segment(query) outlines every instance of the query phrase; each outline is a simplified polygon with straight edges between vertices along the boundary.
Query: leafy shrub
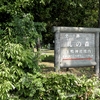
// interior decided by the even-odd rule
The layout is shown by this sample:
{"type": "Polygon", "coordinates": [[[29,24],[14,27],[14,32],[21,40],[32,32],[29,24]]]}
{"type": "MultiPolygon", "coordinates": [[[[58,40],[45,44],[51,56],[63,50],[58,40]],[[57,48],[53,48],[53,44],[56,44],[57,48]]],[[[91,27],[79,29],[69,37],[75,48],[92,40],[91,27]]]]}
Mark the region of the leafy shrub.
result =
{"type": "Polygon", "coordinates": [[[38,61],[39,57],[42,58],[40,57],[42,56],[38,56],[38,52],[34,52],[33,49],[34,49],[35,41],[38,36],[38,32],[37,32],[35,27],[34,24],[32,17],[31,19],[31,14],[23,14],[25,15],[18,17],[20,16],[14,16],[13,20],[10,22],[3,25],[0,26],[2,26],[0,30],[0,65],[0,100],[15,100],[15,99],[19,100],[19,98],[17,94],[16,93],[16,82],[18,82],[23,75],[27,73],[33,74],[40,70],[40,66],[38,65],[38,61]]]}
{"type": "Polygon", "coordinates": [[[91,79],[87,79],[87,78],[83,76],[84,77],[79,78],[71,74],[63,74],[63,75],[52,73],[54,74],[45,75],[38,73],[34,75],[27,73],[26,75],[22,76],[22,78],[18,81],[16,85],[17,93],[17,94],[21,100],[25,99],[23,100],[97,100],[97,96],[100,100],[100,90],[98,86],[99,84],[100,86],[99,80],[95,77],[91,79]]]}
{"type": "Polygon", "coordinates": [[[36,54],[29,50],[25,50],[21,44],[10,43],[6,43],[4,47],[0,53],[1,54],[0,65],[0,94],[1,100],[7,100],[8,97],[9,99],[9,91],[15,88],[15,85],[16,83],[22,76],[23,75],[28,72],[31,73],[35,73],[38,69],[39,71],[39,65],[38,67],[37,60],[34,58],[36,58],[36,54]]]}

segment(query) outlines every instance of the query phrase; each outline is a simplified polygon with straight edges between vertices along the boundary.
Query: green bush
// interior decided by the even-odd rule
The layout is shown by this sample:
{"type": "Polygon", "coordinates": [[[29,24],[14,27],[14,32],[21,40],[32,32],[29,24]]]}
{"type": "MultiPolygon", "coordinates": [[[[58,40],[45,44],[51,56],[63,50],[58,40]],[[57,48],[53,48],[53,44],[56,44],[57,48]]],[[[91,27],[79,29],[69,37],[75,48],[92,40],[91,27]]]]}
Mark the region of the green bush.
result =
{"type": "Polygon", "coordinates": [[[18,95],[19,99],[22,100],[99,100],[100,98],[100,90],[98,86],[100,85],[99,80],[95,77],[91,79],[88,79],[84,76],[80,78],[76,77],[75,75],[69,74],[59,74],[53,73],[46,75],[48,74],[43,75],[43,74],[38,73],[34,75],[27,73],[26,75],[24,74],[16,84],[16,95],[18,95]]]}
{"type": "Polygon", "coordinates": [[[9,92],[10,91],[13,89],[15,89],[15,85],[22,76],[27,73],[27,72],[32,74],[39,70],[39,67],[37,63],[39,61],[34,58],[37,58],[37,54],[34,53],[30,50],[24,49],[22,45],[20,44],[10,43],[6,43],[4,47],[3,46],[1,53],[0,51],[1,56],[0,63],[0,100],[7,100],[7,97],[8,99],[10,95],[9,92]]]}
{"type": "Polygon", "coordinates": [[[20,100],[18,94],[16,94],[16,84],[22,77],[23,76],[27,73],[33,74],[40,70],[40,65],[39,67],[38,62],[41,57],[38,52],[34,52],[34,48],[35,42],[37,37],[39,37],[39,34],[36,29],[34,25],[33,19],[31,18],[31,14],[23,14],[25,15],[18,17],[20,16],[13,16],[12,21],[10,22],[5,23],[2,25],[0,24],[1,25],[0,32],[0,100],[20,100]]]}

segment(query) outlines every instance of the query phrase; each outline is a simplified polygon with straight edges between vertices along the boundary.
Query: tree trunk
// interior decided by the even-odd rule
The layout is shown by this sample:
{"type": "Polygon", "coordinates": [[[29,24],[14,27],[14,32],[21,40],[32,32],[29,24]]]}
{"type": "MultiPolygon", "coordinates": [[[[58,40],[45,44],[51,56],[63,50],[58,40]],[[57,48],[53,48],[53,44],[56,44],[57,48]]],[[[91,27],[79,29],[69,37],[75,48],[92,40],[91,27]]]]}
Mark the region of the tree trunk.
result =
{"type": "Polygon", "coordinates": [[[36,44],[37,51],[40,51],[41,46],[40,39],[41,38],[38,38],[36,44]]]}

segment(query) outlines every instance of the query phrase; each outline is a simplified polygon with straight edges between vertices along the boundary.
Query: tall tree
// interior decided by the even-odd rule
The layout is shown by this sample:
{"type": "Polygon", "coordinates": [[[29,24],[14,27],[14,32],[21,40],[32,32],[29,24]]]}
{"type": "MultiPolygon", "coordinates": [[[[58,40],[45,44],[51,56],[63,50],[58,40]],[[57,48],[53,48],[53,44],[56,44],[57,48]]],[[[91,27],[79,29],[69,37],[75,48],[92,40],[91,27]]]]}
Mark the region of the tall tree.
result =
{"type": "Polygon", "coordinates": [[[86,1],[78,0],[61,0],[63,1],[57,0],[59,1],[53,0],[41,0],[44,2],[40,2],[40,0],[35,0],[33,1],[34,3],[36,5],[31,8],[30,9],[31,13],[34,15],[34,19],[37,23],[38,21],[41,22],[45,22],[47,25],[47,32],[45,33],[43,33],[43,38],[45,42],[46,43],[50,43],[50,42],[52,43],[54,35],[51,31],[52,27],[55,26],[74,26],[78,27],[76,26],[87,27],[98,27],[98,0],[84,0],[86,1]]]}

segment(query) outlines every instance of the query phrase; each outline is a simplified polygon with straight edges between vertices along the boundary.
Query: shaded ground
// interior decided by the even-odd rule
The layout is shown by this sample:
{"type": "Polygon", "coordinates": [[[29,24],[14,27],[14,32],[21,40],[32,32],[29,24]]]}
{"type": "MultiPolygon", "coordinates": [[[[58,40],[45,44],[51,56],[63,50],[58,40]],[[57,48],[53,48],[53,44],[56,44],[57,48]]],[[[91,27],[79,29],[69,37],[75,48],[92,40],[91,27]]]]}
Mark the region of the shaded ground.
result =
{"type": "MultiPolygon", "coordinates": [[[[61,71],[58,73],[63,74],[68,73],[72,73],[78,76],[86,75],[87,77],[91,77],[95,75],[94,66],[90,67],[85,67],[73,68],[69,68],[68,70],[65,68],[61,68],[61,71]]],[[[42,53],[47,55],[44,59],[40,64],[41,64],[45,65],[46,66],[42,69],[43,73],[55,72],[54,63],[54,51],[52,50],[43,50],[42,53]]]]}

